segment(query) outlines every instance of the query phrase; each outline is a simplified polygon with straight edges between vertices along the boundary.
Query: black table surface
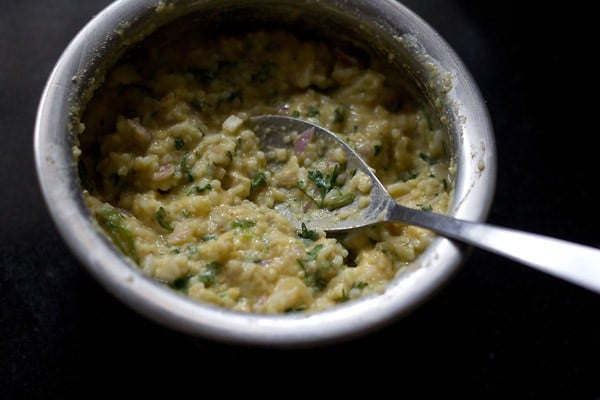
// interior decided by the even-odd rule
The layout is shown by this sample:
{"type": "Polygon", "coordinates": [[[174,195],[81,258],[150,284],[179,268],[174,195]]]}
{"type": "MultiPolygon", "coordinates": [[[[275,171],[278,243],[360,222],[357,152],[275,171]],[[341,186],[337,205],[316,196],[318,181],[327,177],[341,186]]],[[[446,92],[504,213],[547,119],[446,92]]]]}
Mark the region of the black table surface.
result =
{"type": "MultiPolygon", "coordinates": [[[[457,275],[439,293],[404,319],[362,338],[317,348],[289,350],[237,346],[188,337],[140,316],[106,292],[68,251],[51,220],[40,191],[34,169],[32,143],[35,112],[45,81],[63,49],[80,28],[110,0],[2,0],[0,15],[0,246],[0,398],[88,398],[119,394],[133,388],[139,395],[188,393],[200,396],[215,390],[222,395],[317,395],[331,392],[341,395],[384,392],[409,398],[439,396],[470,398],[537,398],[592,399],[600,397],[600,295],[495,255],[475,248],[457,275]]],[[[498,170],[496,191],[488,222],[599,247],[598,178],[598,66],[590,57],[597,48],[593,12],[576,3],[536,6],[525,1],[416,0],[404,2],[443,35],[469,68],[487,102],[497,142],[498,170]]]]}

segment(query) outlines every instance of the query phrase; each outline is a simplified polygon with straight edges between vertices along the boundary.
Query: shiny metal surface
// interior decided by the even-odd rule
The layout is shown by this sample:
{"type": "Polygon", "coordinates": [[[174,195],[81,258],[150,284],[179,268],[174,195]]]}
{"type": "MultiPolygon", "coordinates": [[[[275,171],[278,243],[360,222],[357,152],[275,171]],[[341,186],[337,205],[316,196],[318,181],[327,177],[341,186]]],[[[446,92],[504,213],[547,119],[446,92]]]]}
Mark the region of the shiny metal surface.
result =
{"type": "MultiPolygon", "coordinates": [[[[282,139],[292,131],[301,132],[312,128],[316,139],[331,141],[330,149],[341,148],[346,154],[347,170],[359,169],[372,180],[371,201],[368,207],[352,213],[349,218],[339,219],[333,212],[322,218],[309,220],[305,225],[310,229],[320,229],[331,232],[348,230],[386,222],[401,222],[429,229],[441,235],[473,245],[504,256],[581,286],[600,293],[600,249],[536,234],[459,219],[439,214],[406,207],[396,202],[366,163],[353,149],[338,138],[334,133],[307,121],[276,115],[265,115],[250,118],[251,124],[262,146],[268,145],[281,148],[291,146],[282,139]]],[[[286,212],[285,203],[281,203],[283,206],[281,212],[299,228],[304,220],[297,214],[286,212]]],[[[344,206],[351,209],[354,204],[344,206]]]]}
{"type": "Polygon", "coordinates": [[[41,188],[52,218],[69,248],[96,279],[120,300],[149,318],[185,333],[227,342],[283,347],[299,347],[343,340],[362,335],[405,315],[429,297],[455,273],[467,255],[468,249],[443,238],[437,239],[419,258],[391,283],[384,294],[354,302],[317,314],[258,315],[237,313],[192,301],[168,290],[145,276],[134,266],[128,263],[97,228],[83,203],[72,153],[76,139],[73,134],[74,115],[101,81],[102,73],[124,51],[158,27],[195,11],[206,21],[238,21],[246,18],[261,22],[274,20],[281,24],[309,24],[316,28],[327,29],[323,33],[339,32],[356,39],[375,52],[387,56],[398,75],[410,80],[436,110],[453,140],[454,155],[458,168],[450,214],[464,220],[481,221],[486,218],[492,199],[495,181],[495,144],[486,107],[472,78],[454,52],[441,37],[416,15],[396,1],[276,0],[203,0],[166,2],[162,0],[118,0],[98,14],[82,29],[65,50],[50,76],[39,104],[35,128],[34,147],[36,168],[41,188]]]}

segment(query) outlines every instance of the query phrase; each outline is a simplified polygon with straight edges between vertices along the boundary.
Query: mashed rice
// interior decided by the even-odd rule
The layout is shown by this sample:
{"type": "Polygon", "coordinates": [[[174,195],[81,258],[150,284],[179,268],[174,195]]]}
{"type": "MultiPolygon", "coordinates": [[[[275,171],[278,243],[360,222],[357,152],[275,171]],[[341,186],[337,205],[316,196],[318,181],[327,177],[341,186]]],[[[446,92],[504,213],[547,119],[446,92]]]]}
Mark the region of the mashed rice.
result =
{"type": "Polygon", "coordinates": [[[344,166],[343,155],[332,151],[328,159],[304,162],[309,155],[304,148],[268,152],[262,149],[247,119],[256,114],[280,114],[308,120],[335,132],[366,160],[395,199],[406,206],[442,213],[447,211],[450,189],[449,161],[442,133],[432,128],[426,110],[399,88],[387,85],[385,75],[354,52],[316,38],[304,38],[282,30],[258,30],[226,36],[208,36],[186,31],[171,37],[153,38],[126,56],[108,73],[104,82],[94,94],[81,118],[83,129],[76,152],[84,198],[94,219],[116,246],[147,275],[192,298],[239,311],[261,313],[322,310],[366,295],[382,292],[401,269],[416,259],[433,237],[429,231],[401,224],[384,224],[333,235],[307,229],[298,230],[273,208],[284,202],[297,202],[297,212],[309,212],[315,208],[338,209],[359,196],[368,196],[370,185],[364,175],[339,174],[336,165],[344,166]],[[280,167],[268,167],[274,160],[280,167]]]}

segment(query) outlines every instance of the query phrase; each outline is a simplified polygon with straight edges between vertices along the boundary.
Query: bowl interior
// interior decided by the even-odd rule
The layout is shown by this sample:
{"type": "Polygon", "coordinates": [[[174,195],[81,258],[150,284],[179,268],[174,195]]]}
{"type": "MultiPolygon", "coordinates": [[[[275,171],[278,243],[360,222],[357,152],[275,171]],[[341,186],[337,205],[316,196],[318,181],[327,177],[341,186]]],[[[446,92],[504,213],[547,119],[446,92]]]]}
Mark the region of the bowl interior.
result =
{"type": "Polygon", "coordinates": [[[465,219],[482,220],[487,216],[493,194],[495,175],[495,148],[488,115],[475,83],[452,49],[421,19],[396,1],[279,1],[257,0],[249,1],[217,0],[165,2],[164,1],[116,1],[95,17],[74,39],[61,57],[49,79],[39,106],[35,132],[36,165],[42,190],[57,228],[75,255],[108,290],[127,304],[150,318],[187,333],[226,341],[266,345],[303,346],[349,338],[361,335],[404,315],[430,296],[453,274],[464,260],[468,248],[438,237],[417,260],[390,284],[384,295],[366,298],[313,315],[246,315],[201,304],[172,293],[131,267],[94,224],[83,202],[73,155],[82,107],[102,82],[103,74],[122,54],[155,31],[173,23],[177,30],[197,25],[207,30],[240,29],[258,26],[283,26],[353,44],[380,61],[380,68],[386,72],[388,79],[401,83],[433,110],[434,122],[448,133],[457,169],[449,214],[465,219]]]}

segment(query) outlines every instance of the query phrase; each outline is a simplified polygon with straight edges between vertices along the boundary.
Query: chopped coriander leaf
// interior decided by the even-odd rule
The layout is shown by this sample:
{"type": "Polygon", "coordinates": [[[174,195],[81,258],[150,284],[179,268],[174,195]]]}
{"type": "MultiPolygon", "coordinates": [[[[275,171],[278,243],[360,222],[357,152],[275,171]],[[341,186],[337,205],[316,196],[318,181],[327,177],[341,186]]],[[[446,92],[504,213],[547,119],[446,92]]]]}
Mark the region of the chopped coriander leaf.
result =
{"type": "Polygon", "coordinates": [[[212,188],[211,184],[208,184],[200,186],[197,185],[193,187],[192,188],[187,194],[189,197],[189,195],[198,194],[203,194],[211,190],[212,190],[212,188]]]}
{"type": "Polygon", "coordinates": [[[317,244],[308,252],[307,253],[307,261],[312,261],[316,259],[319,252],[324,248],[324,244],[317,244]]]}
{"type": "Polygon", "coordinates": [[[314,241],[316,241],[319,237],[317,232],[313,230],[309,230],[304,222],[301,225],[301,231],[297,233],[299,237],[304,239],[308,239],[314,241]]]}
{"type": "Polygon", "coordinates": [[[297,188],[299,190],[307,197],[316,205],[319,207],[321,207],[321,205],[315,198],[310,195],[306,189],[304,182],[305,181],[298,181],[295,186],[295,188],[297,188]]]}
{"type": "Polygon", "coordinates": [[[176,279],[169,284],[170,287],[176,290],[181,291],[185,291],[187,288],[188,283],[191,277],[191,275],[186,275],[176,279]]]}
{"type": "Polygon", "coordinates": [[[342,294],[337,300],[342,302],[346,302],[346,301],[350,300],[350,298],[348,294],[345,289],[342,289],[342,294]]]}
{"type": "Polygon", "coordinates": [[[185,144],[183,139],[179,137],[175,137],[174,140],[174,145],[176,150],[178,150],[184,147],[185,144]]]}
{"type": "Polygon", "coordinates": [[[157,220],[161,227],[162,227],[170,232],[174,231],[173,230],[172,226],[166,221],[166,210],[161,206],[156,213],[156,216],[157,220]]]}
{"type": "Polygon", "coordinates": [[[139,263],[139,259],[131,231],[128,228],[125,219],[117,210],[108,205],[95,211],[95,216],[99,224],[105,231],[108,235],[113,243],[128,257],[137,263],[139,263]]]}
{"type": "Polygon", "coordinates": [[[320,198],[321,202],[320,207],[323,208],[323,201],[326,195],[335,185],[340,172],[340,164],[335,164],[333,172],[331,174],[323,175],[322,171],[314,170],[308,170],[308,176],[320,190],[320,198]]]}
{"type": "Polygon", "coordinates": [[[253,177],[251,181],[251,188],[253,189],[257,189],[262,187],[266,185],[266,176],[264,172],[262,171],[258,171],[253,177]]]}
{"type": "Polygon", "coordinates": [[[436,162],[436,160],[434,159],[428,154],[421,152],[420,151],[419,156],[420,158],[425,161],[431,165],[435,164],[436,162]]]}
{"type": "Polygon", "coordinates": [[[305,277],[305,282],[306,282],[308,286],[314,287],[317,291],[322,291],[327,286],[328,282],[328,281],[323,275],[321,271],[318,270],[313,273],[309,274],[305,277]]]}
{"type": "Polygon", "coordinates": [[[291,117],[294,118],[299,118],[300,116],[300,112],[297,110],[293,110],[290,114],[291,117]]]}
{"type": "Polygon", "coordinates": [[[235,148],[234,146],[234,151],[233,155],[236,156],[238,155],[238,151],[241,145],[241,141],[242,141],[241,137],[238,137],[236,141],[235,148]]]}
{"type": "Polygon", "coordinates": [[[448,188],[448,183],[446,179],[444,179],[446,178],[442,179],[442,183],[444,190],[447,190],[448,188]]]}
{"type": "Polygon", "coordinates": [[[229,159],[230,159],[230,164],[233,160],[233,153],[229,150],[227,150],[226,154],[229,159]]]}
{"type": "Polygon", "coordinates": [[[217,276],[221,271],[221,265],[219,262],[213,261],[204,266],[202,271],[197,275],[197,279],[202,282],[207,286],[212,286],[215,282],[217,276]]]}
{"type": "Polygon", "coordinates": [[[182,175],[187,177],[188,181],[192,182],[194,179],[188,167],[187,160],[189,153],[186,151],[182,157],[181,161],[180,162],[180,170],[182,175]]]}
{"type": "Polygon", "coordinates": [[[418,177],[419,173],[418,171],[413,171],[415,170],[407,172],[409,173],[406,179],[403,179],[404,182],[415,179],[418,177]]]}
{"type": "Polygon", "coordinates": [[[284,310],[284,313],[299,312],[305,311],[306,310],[306,306],[305,305],[301,305],[299,306],[291,307],[284,310]]]}
{"type": "Polygon", "coordinates": [[[306,272],[306,267],[305,263],[309,260],[301,259],[296,259],[296,260],[302,269],[302,270],[306,272]]]}
{"type": "Polygon", "coordinates": [[[344,122],[345,118],[345,110],[341,107],[336,107],[334,110],[334,122],[340,123],[344,122]]]}
{"type": "Polygon", "coordinates": [[[230,227],[233,228],[248,229],[254,226],[256,223],[255,221],[242,219],[236,219],[230,223],[230,227]]]}
{"type": "Polygon", "coordinates": [[[377,144],[373,146],[374,151],[374,155],[377,156],[380,154],[383,148],[383,145],[381,144],[377,144]]]}
{"type": "Polygon", "coordinates": [[[319,117],[320,115],[320,111],[318,107],[314,106],[309,106],[307,112],[307,116],[313,118],[319,117]]]}
{"type": "Polygon", "coordinates": [[[361,289],[361,290],[367,287],[368,285],[368,283],[363,281],[359,281],[357,282],[353,282],[351,289],[361,289]]]}
{"type": "Polygon", "coordinates": [[[206,234],[202,236],[201,240],[204,242],[205,241],[214,240],[219,236],[215,234],[206,234]]]}
{"type": "Polygon", "coordinates": [[[418,205],[422,211],[429,212],[433,211],[432,210],[432,206],[430,205],[418,205]]]}

